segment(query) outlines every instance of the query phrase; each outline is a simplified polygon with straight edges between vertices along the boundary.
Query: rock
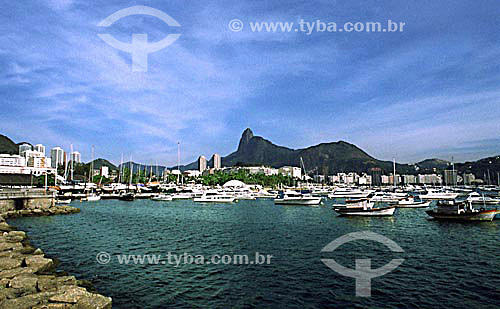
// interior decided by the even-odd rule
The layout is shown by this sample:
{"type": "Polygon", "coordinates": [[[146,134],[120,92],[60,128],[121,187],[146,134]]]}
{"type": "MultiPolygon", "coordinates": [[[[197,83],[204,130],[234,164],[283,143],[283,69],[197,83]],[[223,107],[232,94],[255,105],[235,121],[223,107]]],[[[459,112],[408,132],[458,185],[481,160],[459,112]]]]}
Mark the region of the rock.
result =
{"type": "Polygon", "coordinates": [[[34,209],[33,212],[34,214],[39,215],[43,214],[43,210],[39,209],[34,209]]]}
{"type": "Polygon", "coordinates": [[[8,237],[22,237],[23,239],[26,238],[26,233],[23,231],[11,231],[8,233],[8,237]]]}
{"type": "Polygon", "coordinates": [[[81,297],[87,293],[88,293],[85,289],[80,287],[68,285],[66,285],[58,288],[57,295],[50,297],[49,301],[53,302],[68,303],[76,304],[81,297]]]}
{"type": "Polygon", "coordinates": [[[33,255],[42,255],[45,253],[39,248],[37,248],[33,253],[33,255]]]}
{"type": "Polygon", "coordinates": [[[53,290],[57,289],[57,283],[56,276],[54,275],[40,275],[39,277],[38,275],[38,280],[37,287],[39,291],[42,291],[53,290]]]}
{"type": "Polygon", "coordinates": [[[110,297],[106,297],[99,294],[87,293],[85,295],[80,298],[76,304],[75,308],[90,309],[95,309],[93,308],[102,309],[108,309],[112,308],[112,300],[110,297]]]}
{"type": "Polygon", "coordinates": [[[15,268],[7,270],[0,271],[0,278],[4,279],[5,278],[10,279],[21,274],[27,274],[34,273],[33,269],[26,267],[17,267],[19,268],[15,268]]]}
{"type": "Polygon", "coordinates": [[[1,308],[24,309],[32,308],[37,305],[42,304],[48,304],[48,301],[51,296],[55,295],[55,292],[42,292],[38,293],[32,294],[16,298],[8,299],[4,300],[0,305],[1,308]]]}
{"type": "Polygon", "coordinates": [[[0,280],[0,289],[3,289],[7,287],[10,281],[9,279],[5,278],[1,279],[0,280]]]}
{"type": "Polygon", "coordinates": [[[17,242],[0,242],[0,251],[13,250],[21,250],[23,247],[21,243],[17,242]]]}
{"type": "Polygon", "coordinates": [[[53,263],[52,259],[45,258],[43,255],[33,255],[25,257],[25,262],[28,268],[32,269],[34,273],[40,273],[54,269],[53,268],[53,263]]]}
{"type": "Polygon", "coordinates": [[[8,231],[6,232],[11,231],[16,229],[10,226],[10,225],[5,222],[0,222],[0,231],[8,231]]]}
{"type": "Polygon", "coordinates": [[[18,276],[17,276],[10,280],[9,285],[9,287],[15,289],[19,291],[23,294],[27,293],[32,294],[37,292],[37,285],[38,279],[35,275],[31,274],[22,274],[18,276]]]}
{"type": "Polygon", "coordinates": [[[56,278],[58,287],[59,286],[66,285],[76,285],[77,283],[77,281],[75,277],[73,276],[62,276],[56,278]]]}
{"type": "Polygon", "coordinates": [[[5,289],[0,289],[0,307],[4,309],[4,305],[3,300],[10,299],[14,298],[18,296],[18,292],[14,289],[10,288],[3,288],[5,289]]]}
{"type": "Polygon", "coordinates": [[[21,210],[20,210],[18,214],[22,216],[26,216],[31,215],[31,210],[25,209],[21,210]]]}
{"type": "Polygon", "coordinates": [[[0,257],[0,270],[6,270],[20,267],[22,263],[22,259],[16,259],[8,257],[0,257]]]}

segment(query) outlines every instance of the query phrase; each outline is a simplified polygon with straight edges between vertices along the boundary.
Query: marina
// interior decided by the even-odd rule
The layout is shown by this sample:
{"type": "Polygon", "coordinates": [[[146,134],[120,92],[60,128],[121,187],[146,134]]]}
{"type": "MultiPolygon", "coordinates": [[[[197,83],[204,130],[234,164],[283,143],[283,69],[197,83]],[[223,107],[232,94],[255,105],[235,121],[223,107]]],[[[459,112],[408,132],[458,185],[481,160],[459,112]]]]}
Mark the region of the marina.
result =
{"type": "Polygon", "coordinates": [[[228,303],[236,303],[240,306],[326,306],[399,307],[402,301],[418,298],[420,307],[432,307],[436,302],[448,304],[456,308],[495,307],[497,303],[495,295],[499,285],[497,271],[500,266],[497,258],[500,233],[500,219],[489,222],[466,222],[431,220],[423,209],[398,209],[393,217],[340,217],[330,208],[334,200],[328,200],[320,207],[275,205],[273,199],[241,200],[235,203],[197,203],[190,200],[159,202],[146,199],[132,201],[104,200],[93,202],[73,201],[70,205],[81,208],[80,214],[62,217],[9,219],[10,223],[26,231],[33,244],[44,249],[49,256],[57,256],[61,263],[60,268],[80,278],[90,280],[102,294],[112,297],[114,307],[123,308],[141,307],[145,302],[150,307],[198,306],[221,307],[228,303]],[[352,265],[354,258],[371,258],[380,267],[396,256],[406,260],[397,270],[377,279],[370,298],[356,298],[352,295],[355,282],[328,269],[319,259],[326,255],[319,252],[325,245],[343,234],[366,229],[385,235],[398,243],[406,251],[401,254],[390,253],[375,242],[354,242],[348,245],[349,250],[334,253],[335,260],[344,265],[352,265]],[[166,254],[170,252],[210,255],[216,254],[261,252],[274,255],[271,265],[179,265],[121,265],[116,262],[105,265],[96,265],[95,255],[102,251],[118,254],[166,254]],[[482,267],[466,267],[479,263],[482,267]],[[475,254],[480,246],[482,255],[475,254]]]}

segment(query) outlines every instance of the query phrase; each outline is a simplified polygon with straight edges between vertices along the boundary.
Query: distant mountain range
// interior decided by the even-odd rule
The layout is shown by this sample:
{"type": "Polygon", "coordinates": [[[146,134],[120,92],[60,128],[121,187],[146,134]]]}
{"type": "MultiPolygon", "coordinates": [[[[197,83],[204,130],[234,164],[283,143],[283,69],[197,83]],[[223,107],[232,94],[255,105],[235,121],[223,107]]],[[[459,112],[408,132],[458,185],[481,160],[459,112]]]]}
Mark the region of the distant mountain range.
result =
{"type": "MultiPolygon", "coordinates": [[[[371,168],[379,168],[386,174],[391,173],[393,169],[393,163],[389,161],[378,160],[353,144],[343,141],[324,143],[302,149],[293,149],[276,145],[260,136],[255,136],[249,127],[242,134],[236,151],[220,159],[223,166],[236,166],[263,165],[278,168],[284,166],[301,166],[301,157],[309,174],[332,174],[340,172],[369,172],[371,168]]],[[[471,172],[480,178],[486,178],[489,172],[491,181],[498,180],[498,172],[500,172],[500,155],[470,162],[455,163],[455,168],[460,173],[471,172]]],[[[396,164],[397,174],[408,174],[440,172],[446,169],[451,169],[451,162],[439,159],[427,159],[415,164],[396,164]]],[[[6,136],[0,134],[0,153],[18,154],[18,145],[6,136]]],[[[104,165],[113,170],[118,170],[121,166],[116,166],[107,160],[103,159],[95,159],[94,168],[99,168],[104,165]]],[[[132,162],[135,171],[140,170],[151,171],[151,166],[132,162]]],[[[181,170],[197,169],[197,162],[193,162],[187,165],[181,166],[181,170]]],[[[161,174],[167,167],[152,165],[153,172],[161,174]]],[[[131,163],[126,161],[122,166],[129,168],[131,163]]],[[[209,160],[208,165],[213,167],[213,161],[209,160]]],[[[168,169],[177,169],[176,165],[168,169]]]]}

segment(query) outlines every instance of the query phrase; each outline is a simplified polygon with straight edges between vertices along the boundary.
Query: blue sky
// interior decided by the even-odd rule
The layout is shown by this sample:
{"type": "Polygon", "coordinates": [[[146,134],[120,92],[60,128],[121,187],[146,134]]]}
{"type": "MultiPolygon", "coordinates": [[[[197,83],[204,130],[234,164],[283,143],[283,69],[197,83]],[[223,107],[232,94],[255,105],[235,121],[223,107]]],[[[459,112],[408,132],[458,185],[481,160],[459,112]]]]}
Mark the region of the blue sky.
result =
{"type": "Polygon", "coordinates": [[[1,0],[0,23],[0,132],[16,140],[68,148],[72,142],[88,161],[92,144],[96,146],[96,155],[119,163],[121,154],[143,163],[156,162],[172,166],[177,162],[177,140],[182,144],[182,161],[187,164],[201,154],[208,156],[215,152],[225,155],[235,150],[241,133],[246,127],[279,145],[300,148],[323,142],[344,140],[355,144],[377,158],[390,160],[395,156],[399,162],[413,162],[432,157],[460,160],[475,159],[500,153],[500,30],[498,1],[219,1],[91,1],[63,0],[11,1],[1,0]],[[403,33],[252,33],[248,21],[297,22],[302,19],[308,21],[361,22],[394,20],[406,23],[403,33]],[[146,33],[151,41],[159,41],[170,33],[180,33],[181,37],[168,48],[149,54],[148,72],[132,72],[131,55],[111,47],[98,38],[97,33],[109,33],[122,42],[131,42],[131,33],[146,33]],[[151,6],[168,14],[181,24],[181,28],[171,27],[152,16],[127,16],[104,30],[96,24],[116,11],[135,5],[151,6]],[[245,23],[241,32],[229,31],[228,22],[236,17],[245,23]]]}

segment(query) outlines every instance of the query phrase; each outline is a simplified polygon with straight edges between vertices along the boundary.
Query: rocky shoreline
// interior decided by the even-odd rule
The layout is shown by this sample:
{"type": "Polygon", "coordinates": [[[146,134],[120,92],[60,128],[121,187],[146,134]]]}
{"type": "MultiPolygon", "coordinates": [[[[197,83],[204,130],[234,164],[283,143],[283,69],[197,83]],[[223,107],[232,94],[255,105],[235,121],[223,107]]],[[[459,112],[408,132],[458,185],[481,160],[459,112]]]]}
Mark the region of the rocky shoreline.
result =
{"type": "Polygon", "coordinates": [[[25,232],[17,230],[8,224],[4,219],[23,216],[41,216],[78,213],[80,209],[69,206],[55,206],[47,208],[12,210],[0,214],[0,308],[83,308],[111,308],[112,299],[96,293],[90,282],[83,280],[78,280],[73,276],[69,276],[56,271],[56,261],[45,257],[42,250],[34,248],[29,242],[25,232]]]}

